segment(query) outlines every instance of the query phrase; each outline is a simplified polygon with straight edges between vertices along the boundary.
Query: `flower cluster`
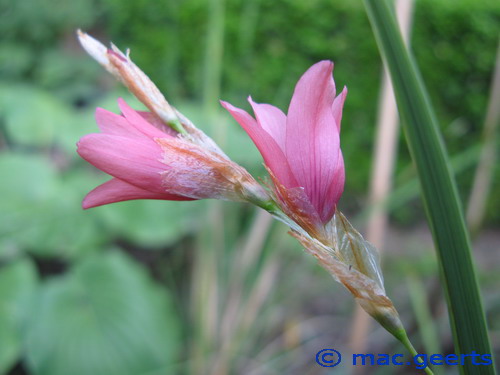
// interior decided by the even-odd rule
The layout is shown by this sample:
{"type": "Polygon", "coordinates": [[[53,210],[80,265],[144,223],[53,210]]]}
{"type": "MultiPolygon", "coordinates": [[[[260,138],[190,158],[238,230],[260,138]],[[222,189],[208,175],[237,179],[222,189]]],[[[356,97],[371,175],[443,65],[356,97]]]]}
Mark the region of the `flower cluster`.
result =
{"type": "Polygon", "coordinates": [[[243,110],[223,101],[222,105],[246,131],[260,152],[273,183],[266,190],[241,166],[230,160],[211,138],[207,136],[178,111],[170,105],[152,82],[131,60],[128,51],[125,55],[113,45],[110,50],[86,34],[79,32],[80,41],[87,52],[125,85],[148,108],[148,112],[137,111],[129,107],[123,100],[119,100],[120,116],[99,108],[96,112],[96,120],[101,132],[83,137],[78,143],[78,153],[86,160],[114,178],[90,192],[83,201],[83,207],[88,208],[115,202],[138,199],[190,200],[210,198],[249,202],[265,209],[291,227],[291,232],[331,275],[351,292],[363,308],[392,333],[399,332],[402,328],[395,308],[385,293],[376,249],[364,240],[336,208],[343,191],[345,178],[344,162],[340,146],[340,136],[342,112],[347,93],[345,86],[338,96],[332,74],[333,62],[321,61],[310,67],[298,81],[286,115],[273,105],[256,103],[249,97],[255,118],[243,110]]]}
{"type": "MultiPolygon", "coordinates": [[[[151,111],[143,112],[133,110],[123,100],[119,100],[120,116],[99,108],[96,112],[96,121],[102,133],[87,135],[78,142],[78,152],[85,160],[115,178],[91,191],[84,200],[83,207],[87,208],[132,199],[188,200],[210,198],[233,200],[246,200],[265,207],[271,199],[266,192],[244,168],[231,161],[213,141],[193,125],[169,104],[150,80],[129,58],[115,47],[109,50],[86,34],[80,33],[80,39],[86,50],[129,88],[151,111]]],[[[337,96],[332,74],[333,62],[322,61],[310,67],[297,83],[287,114],[272,105],[255,103],[250,97],[249,102],[255,114],[255,119],[246,112],[222,100],[221,103],[250,136],[262,155],[273,182],[272,194],[276,203],[285,214],[309,233],[318,235],[333,216],[344,187],[344,163],[340,146],[340,128],[343,106],[347,92],[346,88],[337,96]]]]}

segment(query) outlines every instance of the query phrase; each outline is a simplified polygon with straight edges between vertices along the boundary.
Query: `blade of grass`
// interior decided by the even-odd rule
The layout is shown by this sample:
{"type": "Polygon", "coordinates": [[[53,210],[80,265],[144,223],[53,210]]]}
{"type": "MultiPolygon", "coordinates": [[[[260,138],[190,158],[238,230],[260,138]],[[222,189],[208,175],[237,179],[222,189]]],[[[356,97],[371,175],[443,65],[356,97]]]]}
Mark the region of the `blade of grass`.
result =
{"type": "MultiPolygon", "coordinates": [[[[384,56],[390,71],[396,95],[399,111],[402,116],[406,139],[419,176],[428,221],[436,248],[449,308],[450,321],[454,339],[456,353],[465,355],[473,352],[492,355],[487,330],[486,323],[471,253],[470,243],[454,179],[450,171],[446,153],[435,116],[415,63],[405,47],[397,26],[394,14],[388,2],[384,0],[363,0],[380,49],[384,56]]],[[[472,360],[466,360],[459,370],[463,374],[495,374],[494,366],[475,366],[472,360]]]]}

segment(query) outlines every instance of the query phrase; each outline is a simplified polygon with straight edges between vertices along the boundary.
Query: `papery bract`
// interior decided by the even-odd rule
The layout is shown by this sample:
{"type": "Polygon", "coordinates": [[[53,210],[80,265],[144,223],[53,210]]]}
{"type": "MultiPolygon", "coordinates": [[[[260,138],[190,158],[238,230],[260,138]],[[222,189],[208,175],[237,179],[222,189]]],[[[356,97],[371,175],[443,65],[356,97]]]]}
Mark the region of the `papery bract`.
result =
{"type": "Polygon", "coordinates": [[[322,61],[309,68],[296,85],[287,115],[273,105],[256,103],[249,97],[249,101],[255,114],[255,119],[242,109],[237,108],[226,102],[220,102],[239,123],[249,135],[261,153],[273,179],[276,195],[285,213],[307,229],[313,229],[327,223],[332,217],[343,190],[345,178],[344,163],[341,151],[339,134],[343,106],[347,92],[346,87],[336,98],[335,87],[332,75],[333,63],[329,61],[322,61]]]}
{"type": "Polygon", "coordinates": [[[375,319],[385,328],[397,337],[404,330],[397,311],[386,293],[384,286],[378,251],[356,231],[340,211],[336,211],[331,221],[326,225],[327,239],[320,241],[300,231],[293,231],[289,234],[298,239],[306,251],[315,257],[320,265],[324,268],[340,283],[345,286],[365,311],[375,319]]]}

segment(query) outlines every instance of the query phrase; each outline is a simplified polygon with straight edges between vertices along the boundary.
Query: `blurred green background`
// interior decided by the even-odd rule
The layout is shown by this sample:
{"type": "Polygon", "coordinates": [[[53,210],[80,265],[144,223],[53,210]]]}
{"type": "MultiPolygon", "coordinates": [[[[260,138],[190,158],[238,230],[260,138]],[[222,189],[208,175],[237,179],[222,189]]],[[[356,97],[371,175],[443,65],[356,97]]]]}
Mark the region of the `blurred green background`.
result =
{"type": "MultiPolygon", "coordinates": [[[[247,96],[286,109],[296,80],[311,64],[323,59],[334,60],[336,87],[349,86],[342,127],[342,143],[347,179],[340,207],[362,230],[366,211],[382,65],[361,0],[281,0],[277,1],[207,0],[163,1],[83,0],[0,0],[0,305],[0,374],[66,375],[247,374],[328,374],[314,362],[315,352],[327,346],[347,351],[354,304],[350,296],[300,251],[300,247],[286,236],[286,228],[250,207],[233,203],[140,201],[121,203],[84,211],[80,208],[83,196],[107,177],[78,158],[74,145],[81,136],[98,130],[93,117],[96,106],[117,112],[116,98],[122,96],[139,109],[141,105],[80,49],[74,30],[80,28],[106,43],[112,41],[121,49],[131,48],[131,56],[160,88],[169,101],[219,142],[233,159],[260,177],[266,174],[259,154],[239,126],[218,107],[219,97],[248,110],[247,96]]],[[[438,116],[465,206],[474,180],[500,29],[500,3],[496,0],[416,0],[411,43],[438,116]]],[[[421,350],[449,353],[453,350],[430,237],[426,229],[415,173],[401,134],[390,211],[390,223],[384,267],[387,288],[421,350]],[[438,342],[429,341],[429,329],[436,331],[438,342]]],[[[500,255],[500,169],[497,163],[483,227],[475,241],[481,283],[495,351],[500,351],[500,255]]],[[[375,327],[367,338],[368,351],[383,353],[404,352],[387,334],[375,327]]],[[[416,369],[371,368],[368,372],[415,374],[416,369]]],[[[335,371],[348,374],[351,369],[346,365],[335,371]]]]}

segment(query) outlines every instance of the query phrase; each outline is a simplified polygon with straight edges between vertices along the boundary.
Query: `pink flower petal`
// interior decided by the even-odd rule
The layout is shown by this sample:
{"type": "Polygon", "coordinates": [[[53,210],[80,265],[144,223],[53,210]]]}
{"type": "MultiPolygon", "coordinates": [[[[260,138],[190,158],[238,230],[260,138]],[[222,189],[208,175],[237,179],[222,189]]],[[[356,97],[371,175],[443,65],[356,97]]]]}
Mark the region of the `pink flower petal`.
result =
{"type": "Polygon", "coordinates": [[[138,112],[133,109],[120,97],[118,100],[118,105],[124,116],[135,128],[150,138],[163,138],[171,136],[156,127],[145,120],[138,112]]]}
{"type": "Polygon", "coordinates": [[[342,112],[347,93],[347,87],[344,86],[344,88],[340,94],[336,97],[333,103],[332,108],[333,114],[337,124],[339,132],[340,132],[341,126],[342,112]]]}
{"type": "MultiPolygon", "coordinates": [[[[318,212],[322,212],[324,206],[330,204],[327,193],[335,177],[340,145],[339,135],[332,109],[332,104],[335,97],[335,85],[332,77],[333,63],[328,61],[322,61],[312,66],[301,78],[297,84],[291,101],[287,119],[286,140],[286,157],[295,176],[300,186],[304,186],[305,192],[318,212]]],[[[323,220],[330,219],[323,216],[323,220]]]]}
{"type": "Polygon", "coordinates": [[[268,104],[263,104],[255,103],[250,96],[248,100],[254,111],[258,123],[276,142],[280,147],[283,152],[285,152],[286,119],[286,115],[278,108],[268,104]]]}
{"type": "Polygon", "coordinates": [[[339,149],[339,154],[334,176],[327,190],[323,206],[319,212],[322,221],[325,222],[329,221],[335,212],[336,206],[341,197],[344,189],[345,179],[345,170],[343,157],[341,152],[339,149]]]}
{"type": "Polygon", "coordinates": [[[87,194],[82,203],[82,207],[86,209],[112,203],[131,200],[142,199],[182,200],[191,200],[190,198],[166,193],[155,193],[137,187],[119,179],[114,178],[95,188],[87,194]]]}
{"type": "Polygon", "coordinates": [[[103,133],[128,137],[145,138],[144,134],[140,132],[133,126],[122,116],[116,114],[101,108],[97,108],[95,114],[96,121],[99,128],[103,133]]]}
{"type": "Polygon", "coordinates": [[[256,120],[250,116],[247,112],[239,108],[233,106],[229,103],[222,101],[220,101],[223,106],[245,130],[259,150],[266,164],[280,182],[287,188],[298,187],[297,182],[293,175],[283,152],[281,148],[271,135],[265,131],[262,127],[260,127],[256,120]]]}
{"type": "Polygon", "coordinates": [[[81,157],[101,170],[128,183],[151,192],[158,193],[164,193],[165,189],[162,187],[161,172],[165,171],[168,167],[159,160],[162,158],[162,151],[160,146],[152,140],[138,140],[114,135],[102,134],[90,134],[82,138],[78,143],[78,147],[77,151],[81,157]]]}
{"type": "Polygon", "coordinates": [[[178,133],[173,129],[169,126],[165,124],[162,120],[153,113],[152,112],[144,111],[136,111],[142,118],[152,125],[157,128],[161,131],[165,133],[175,137],[178,133]]]}

